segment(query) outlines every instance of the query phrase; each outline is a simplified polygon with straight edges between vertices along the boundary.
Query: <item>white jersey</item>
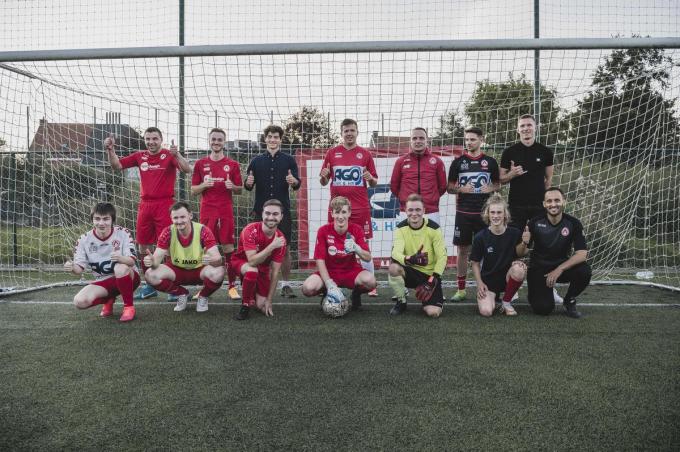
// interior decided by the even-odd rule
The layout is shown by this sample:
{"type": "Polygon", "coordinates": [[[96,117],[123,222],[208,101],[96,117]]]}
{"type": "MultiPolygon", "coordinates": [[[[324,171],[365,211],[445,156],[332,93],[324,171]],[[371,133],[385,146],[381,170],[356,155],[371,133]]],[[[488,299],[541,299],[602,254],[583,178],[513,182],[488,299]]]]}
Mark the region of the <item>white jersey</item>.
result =
{"type": "Polygon", "coordinates": [[[76,245],[74,253],[74,263],[85,269],[89,267],[95,276],[99,279],[110,276],[114,273],[112,263],[110,259],[112,251],[118,251],[124,256],[133,257],[136,261],[136,250],[132,239],[129,230],[118,226],[113,226],[111,234],[107,238],[103,239],[98,238],[92,229],[81,236],[76,245]]]}

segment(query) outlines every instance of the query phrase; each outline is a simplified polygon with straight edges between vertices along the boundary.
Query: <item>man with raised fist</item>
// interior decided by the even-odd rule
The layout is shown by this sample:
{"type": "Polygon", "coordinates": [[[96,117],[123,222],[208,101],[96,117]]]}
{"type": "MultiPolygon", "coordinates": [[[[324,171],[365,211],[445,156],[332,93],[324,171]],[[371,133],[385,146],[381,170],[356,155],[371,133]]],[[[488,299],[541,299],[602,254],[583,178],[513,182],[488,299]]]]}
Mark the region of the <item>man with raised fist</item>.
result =
{"type": "MultiPolygon", "coordinates": [[[[177,169],[187,174],[191,172],[191,166],[179,151],[173,140],[169,150],[162,147],[163,135],[157,127],[149,127],[144,133],[144,140],[147,149],[138,151],[119,159],[115,152],[115,136],[111,135],[104,140],[104,146],[108,156],[109,163],[114,170],[122,170],[133,167],[138,167],[140,178],[140,194],[141,200],[138,209],[135,234],[140,255],[144,255],[154,247],[162,230],[171,224],[168,212],[174,201],[174,191],[177,169]]],[[[158,295],[156,291],[144,283],[134,298],[145,299],[158,295]]],[[[142,262],[142,273],[146,272],[146,265],[142,262]]]]}
{"type": "Polygon", "coordinates": [[[280,126],[270,125],[263,132],[267,152],[258,155],[251,160],[246,172],[247,176],[243,187],[249,191],[255,189],[255,202],[252,210],[254,220],[259,221],[262,217],[264,203],[271,199],[276,199],[282,203],[282,218],[278,228],[283,234],[289,246],[285,247],[285,258],[281,267],[282,281],[281,297],[295,298],[295,294],[289,284],[291,263],[290,248],[292,241],[292,224],[291,207],[289,194],[290,190],[298,190],[301,184],[298,167],[294,157],[281,151],[280,147],[284,136],[284,131],[280,126]]]}
{"type": "Polygon", "coordinates": [[[424,313],[430,317],[439,317],[442,311],[444,300],[441,282],[441,278],[447,262],[447,252],[441,228],[437,223],[425,217],[425,207],[422,197],[417,194],[412,194],[407,199],[405,211],[407,219],[398,224],[394,239],[391,256],[392,260],[389,269],[389,283],[397,300],[396,304],[390,311],[390,315],[399,315],[407,309],[407,303],[405,293],[406,288],[415,288],[416,299],[421,303],[424,313]]]}
{"type": "Polygon", "coordinates": [[[225,155],[224,150],[226,139],[226,133],[221,128],[213,128],[209,134],[210,155],[195,161],[192,177],[191,194],[201,196],[200,213],[200,223],[209,227],[222,248],[228,281],[228,295],[233,300],[239,300],[240,296],[235,286],[235,273],[228,268],[229,262],[234,249],[235,223],[234,219],[233,194],[239,194],[242,190],[242,182],[239,163],[225,155]]]}

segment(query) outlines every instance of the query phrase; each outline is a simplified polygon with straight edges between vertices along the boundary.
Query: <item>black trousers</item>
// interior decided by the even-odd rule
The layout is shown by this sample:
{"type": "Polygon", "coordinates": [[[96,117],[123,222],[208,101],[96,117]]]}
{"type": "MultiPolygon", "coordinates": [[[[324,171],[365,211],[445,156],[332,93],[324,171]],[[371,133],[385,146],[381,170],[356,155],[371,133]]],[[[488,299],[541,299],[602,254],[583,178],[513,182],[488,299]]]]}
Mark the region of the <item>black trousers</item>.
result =
{"type": "Polygon", "coordinates": [[[510,205],[509,208],[511,216],[510,226],[513,226],[523,231],[527,223],[527,221],[537,216],[545,214],[545,210],[542,205],[538,205],[530,206],[524,206],[510,205]]]}
{"type": "MultiPolygon", "coordinates": [[[[546,285],[546,275],[557,267],[549,268],[538,266],[533,266],[528,269],[527,279],[528,289],[528,301],[534,313],[541,315],[548,315],[554,310],[555,302],[552,289],[546,285]]],[[[586,289],[591,279],[592,273],[590,266],[584,262],[563,272],[557,281],[561,283],[570,283],[564,299],[565,304],[571,302],[586,289]]]]}

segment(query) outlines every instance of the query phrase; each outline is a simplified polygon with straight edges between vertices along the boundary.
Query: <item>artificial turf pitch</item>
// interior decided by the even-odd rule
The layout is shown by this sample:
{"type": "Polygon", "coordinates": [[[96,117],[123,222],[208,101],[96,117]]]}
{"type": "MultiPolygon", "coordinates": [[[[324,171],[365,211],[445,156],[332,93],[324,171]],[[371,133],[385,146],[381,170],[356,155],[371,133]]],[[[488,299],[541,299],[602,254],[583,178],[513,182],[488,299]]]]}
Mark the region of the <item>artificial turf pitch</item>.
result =
{"type": "Polygon", "coordinates": [[[364,310],[333,321],[322,316],[317,304],[275,304],[275,318],[254,315],[246,322],[231,320],[239,305],[225,302],[223,290],[207,313],[197,314],[191,304],[186,313],[175,313],[164,300],[138,304],[138,319],[128,324],[119,324],[120,303],[113,318],[99,319],[98,308],[82,311],[62,303],[32,303],[26,300],[67,301],[78,288],[38,292],[0,299],[0,449],[5,450],[544,450],[680,450],[680,312],[677,294],[648,288],[592,286],[581,300],[586,317],[576,321],[563,315],[560,306],[552,317],[534,316],[520,300],[517,317],[480,318],[473,304],[446,305],[441,319],[426,319],[412,302],[409,312],[391,319],[386,288],[377,302],[364,296],[364,310]],[[615,303],[641,301],[663,306],[611,306],[615,303]]]}

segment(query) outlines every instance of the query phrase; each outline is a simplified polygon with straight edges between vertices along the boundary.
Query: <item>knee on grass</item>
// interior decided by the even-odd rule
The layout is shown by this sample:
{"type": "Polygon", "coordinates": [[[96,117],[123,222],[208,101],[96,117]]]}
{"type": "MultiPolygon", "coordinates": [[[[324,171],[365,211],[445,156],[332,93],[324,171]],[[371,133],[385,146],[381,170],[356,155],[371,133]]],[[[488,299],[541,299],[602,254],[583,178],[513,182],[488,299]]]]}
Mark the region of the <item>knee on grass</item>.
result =
{"type": "Polygon", "coordinates": [[[76,295],[74,298],[73,302],[75,307],[79,309],[86,309],[90,307],[91,307],[91,302],[86,298],[82,296],[76,295]]]}
{"type": "Polygon", "coordinates": [[[442,311],[442,308],[435,306],[428,306],[423,306],[423,310],[428,317],[433,318],[437,318],[441,315],[442,311]]]}
{"type": "Polygon", "coordinates": [[[479,309],[479,314],[484,317],[491,317],[493,314],[494,309],[493,307],[485,306],[480,306],[479,309]]]}

